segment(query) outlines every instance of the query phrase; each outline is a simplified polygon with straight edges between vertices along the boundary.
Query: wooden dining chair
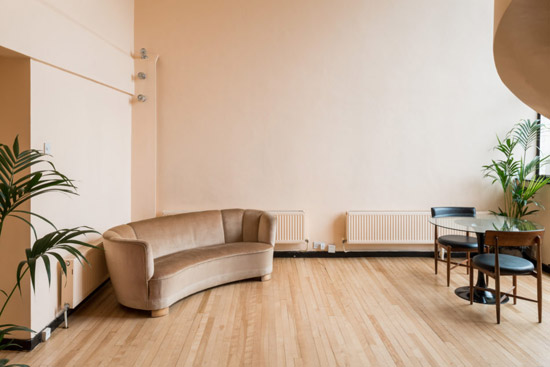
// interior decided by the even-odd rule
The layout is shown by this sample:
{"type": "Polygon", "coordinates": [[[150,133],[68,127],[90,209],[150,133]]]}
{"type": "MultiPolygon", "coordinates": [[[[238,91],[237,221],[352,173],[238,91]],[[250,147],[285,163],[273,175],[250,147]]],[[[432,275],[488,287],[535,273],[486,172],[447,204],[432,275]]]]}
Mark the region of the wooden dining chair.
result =
{"type": "MultiPolygon", "coordinates": [[[[438,226],[435,226],[434,243],[434,252],[435,274],[438,274],[438,262],[445,262],[447,270],[447,285],[449,288],[450,282],[450,274],[451,270],[459,266],[466,267],[467,272],[469,271],[470,253],[478,250],[477,236],[471,236],[469,232],[466,232],[466,235],[450,235],[438,236],[438,226]],[[466,253],[466,259],[458,262],[452,261],[452,253],[457,252],[466,253]],[[440,256],[440,249],[445,249],[445,259],[440,256]]],[[[476,209],[473,207],[431,207],[431,215],[433,218],[448,217],[476,217],[476,209]]]]}
{"type": "Polygon", "coordinates": [[[471,262],[470,273],[470,304],[473,304],[473,296],[474,290],[484,290],[495,294],[497,323],[500,324],[500,306],[503,299],[507,296],[513,298],[513,303],[516,304],[517,298],[538,303],[538,323],[542,322],[542,266],[541,249],[544,230],[524,232],[514,232],[486,231],[485,244],[490,247],[494,247],[494,253],[486,253],[474,256],[471,262]],[[537,299],[531,299],[517,295],[517,276],[533,276],[537,278],[537,299]],[[536,270],[532,262],[521,257],[498,253],[501,247],[515,247],[519,246],[536,246],[535,250],[537,263],[536,270]],[[485,288],[474,286],[473,273],[473,269],[477,269],[485,274],[495,279],[495,289],[485,288]],[[505,292],[501,292],[501,276],[512,276],[512,288],[505,292]]]}

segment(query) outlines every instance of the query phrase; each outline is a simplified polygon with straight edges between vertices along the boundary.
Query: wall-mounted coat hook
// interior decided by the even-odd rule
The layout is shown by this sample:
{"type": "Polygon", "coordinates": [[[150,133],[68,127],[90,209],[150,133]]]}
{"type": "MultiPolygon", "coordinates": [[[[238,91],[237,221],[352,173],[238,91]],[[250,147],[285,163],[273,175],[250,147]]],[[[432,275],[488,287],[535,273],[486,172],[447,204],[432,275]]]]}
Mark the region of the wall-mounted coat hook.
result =
{"type": "Polygon", "coordinates": [[[137,74],[138,78],[143,80],[146,79],[147,76],[146,73],[142,72],[140,72],[137,74]]]}
{"type": "Polygon", "coordinates": [[[146,59],[148,58],[147,51],[145,48],[142,48],[140,49],[141,59],[146,59]]]}
{"type": "Polygon", "coordinates": [[[145,102],[147,99],[148,98],[144,95],[140,94],[137,96],[137,100],[141,102],[145,102]]]}

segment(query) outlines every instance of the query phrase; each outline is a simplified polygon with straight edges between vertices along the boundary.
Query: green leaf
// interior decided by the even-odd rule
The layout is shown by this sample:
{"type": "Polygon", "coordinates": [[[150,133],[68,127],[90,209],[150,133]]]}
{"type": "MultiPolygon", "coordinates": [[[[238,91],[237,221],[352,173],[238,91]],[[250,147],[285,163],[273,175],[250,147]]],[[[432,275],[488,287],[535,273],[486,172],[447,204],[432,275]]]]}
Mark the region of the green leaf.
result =
{"type": "Polygon", "coordinates": [[[30,258],[32,259],[28,259],[27,264],[29,267],[31,282],[33,290],[36,291],[35,286],[35,282],[36,282],[35,278],[36,272],[35,274],[36,268],[36,259],[30,258]]]}
{"type": "Polygon", "coordinates": [[[21,213],[28,214],[32,216],[35,216],[40,219],[44,221],[50,225],[55,229],[57,229],[57,227],[50,221],[46,218],[42,216],[35,213],[29,211],[19,210],[14,210],[11,212],[16,213],[21,213]]]}
{"type": "Polygon", "coordinates": [[[13,146],[13,151],[15,156],[18,157],[19,155],[19,146],[18,135],[17,135],[14,141],[13,146]]]}
{"type": "Polygon", "coordinates": [[[8,359],[4,359],[0,360],[0,367],[30,367],[29,365],[23,364],[6,364],[10,362],[9,361],[8,359]]]}
{"type": "Polygon", "coordinates": [[[501,186],[505,201],[504,209],[499,208],[500,213],[506,216],[520,218],[538,212],[537,208],[532,209],[532,205],[539,207],[537,202],[533,199],[537,192],[550,181],[545,179],[532,178],[538,167],[544,164],[550,164],[550,156],[542,157],[535,156],[533,159],[527,160],[527,150],[536,146],[538,135],[542,126],[538,120],[522,120],[506,134],[504,139],[497,138],[497,144],[494,149],[502,154],[503,159],[492,160],[492,164],[483,166],[484,177],[492,178],[492,184],[499,182],[501,186]]]}
{"type": "MultiPolygon", "coordinates": [[[[57,252],[64,251],[73,255],[80,261],[87,261],[82,253],[74,246],[79,245],[91,247],[96,247],[86,243],[79,237],[91,234],[98,234],[98,232],[88,227],[80,227],[58,230],[53,223],[46,218],[36,213],[18,208],[33,198],[53,192],[77,195],[76,187],[73,181],[55,169],[55,165],[40,151],[31,149],[21,151],[17,135],[11,147],[0,143],[0,233],[8,216],[12,216],[26,223],[33,231],[35,240],[32,247],[25,250],[26,259],[20,262],[17,267],[17,278],[15,286],[9,294],[2,289],[0,292],[6,299],[0,315],[16,288],[22,293],[21,285],[23,276],[29,271],[32,287],[36,291],[37,261],[42,258],[48,278],[48,282],[51,286],[51,261],[50,254],[59,263],[63,273],[67,275],[67,268],[64,258],[57,252]],[[37,233],[31,220],[33,216],[51,225],[54,230],[37,239],[37,233]]],[[[13,331],[33,331],[27,328],[10,324],[0,325],[0,342],[13,331]]],[[[0,367],[15,366],[26,366],[22,364],[9,365],[8,359],[0,359],[0,367]]],[[[0,343],[0,350],[14,343],[0,343]]]]}
{"type": "Polygon", "coordinates": [[[0,229],[6,217],[24,203],[36,196],[43,195],[50,192],[59,192],[71,194],[76,194],[76,188],[73,182],[64,175],[57,171],[52,163],[47,159],[45,154],[37,150],[30,149],[22,151],[20,149],[18,137],[16,137],[11,148],[4,144],[0,144],[0,229]],[[33,168],[38,165],[48,167],[44,169],[40,168],[37,170],[33,168]]]}
{"type": "Polygon", "coordinates": [[[18,265],[16,275],[17,280],[17,284],[16,284],[21,296],[21,287],[20,283],[22,276],[23,273],[22,270],[25,265],[27,265],[27,262],[25,261],[21,261],[18,265]]]}
{"type": "Polygon", "coordinates": [[[20,220],[21,220],[28,224],[31,229],[32,229],[35,239],[37,238],[37,233],[34,226],[33,226],[31,222],[24,218],[17,215],[11,214],[9,215],[20,220]]]}
{"type": "Polygon", "coordinates": [[[65,260],[62,258],[60,254],[54,252],[50,254],[55,257],[60,265],[64,275],[66,276],[67,274],[67,268],[65,260]]]}
{"type": "Polygon", "coordinates": [[[44,262],[50,282],[51,270],[50,259],[46,256],[51,255],[59,262],[63,272],[66,276],[67,270],[65,260],[57,251],[64,251],[72,255],[80,262],[88,262],[84,255],[73,245],[81,245],[93,248],[97,247],[80,240],[76,237],[100,233],[88,227],[77,227],[69,229],[61,229],[48,233],[35,241],[32,247],[26,250],[27,261],[22,262],[27,264],[29,269],[33,288],[35,287],[36,262],[40,257],[44,262]]]}
{"type": "Polygon", "coordinates": [[[11,167],[15,166],[16,160],[13,154],[9,148],[5,145],[2,146],[3,149],[0,149],[0,154],[7,160],[11,167]]]}
{"type": "MultiPolygon", "coordinates": [[[[24,326],[20,326],[13,324],[4,324],[0,326],[0,343],[9,335],[13,332],[16,331],[32,332],[34,331],[24,326]]],[[[22,364],[12,364],[8,365],[9,361],[8,359],[0,359],[0,367],[17,366],[27,366],[22,364]]],[[[19,347],[19,345],[11,342],[4,342],[0,344],[0,351],[5,349],[9,347],[19,347]]]]}
{"type": "Polygon", "coordinates": [[[48,255],[42,255],[41,258],[43,259],[46,270],[47,275],[48,279],[48,283],[51,287],[51,278],[50,261],[48,255]]]}

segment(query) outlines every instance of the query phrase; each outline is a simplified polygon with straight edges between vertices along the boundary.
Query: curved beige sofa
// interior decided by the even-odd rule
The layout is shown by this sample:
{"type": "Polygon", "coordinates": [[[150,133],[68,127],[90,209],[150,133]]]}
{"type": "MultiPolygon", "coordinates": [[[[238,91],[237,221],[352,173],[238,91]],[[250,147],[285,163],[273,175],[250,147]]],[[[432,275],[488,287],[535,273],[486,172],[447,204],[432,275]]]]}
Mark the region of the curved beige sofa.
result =
{"type": "Polygon", "coordinates": [[[256,277],[267,280],[271,277],[276,226],[276,218],[266,212],[254,210],[230,209],[228,210],[196,212],[155,218],[126,224],[109,229],[103,236],[107,264],[116,297],[122,305],[136,309],[151,310],[154,317],[167,315],[169,306],[181,299],[198,291],[229,282],[256,277]]]}

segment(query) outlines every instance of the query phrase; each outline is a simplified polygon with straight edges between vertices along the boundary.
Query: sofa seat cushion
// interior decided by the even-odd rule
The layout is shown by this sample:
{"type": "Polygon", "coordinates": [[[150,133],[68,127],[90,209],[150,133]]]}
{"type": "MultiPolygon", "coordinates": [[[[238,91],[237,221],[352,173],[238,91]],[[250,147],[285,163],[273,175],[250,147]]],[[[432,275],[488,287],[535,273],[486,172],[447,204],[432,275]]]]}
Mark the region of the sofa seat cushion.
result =
{"type": "Polygon", "coordinates": [[[477,237],[473,236],[455,235],[446,235],[440,237],[437,239],[439,243],[445,246],[449,246],[453,248],[459,248],[476,249],[478,248],[477,237]]]}
{"type": "Polygon", "coordinates": [[[272,251],[273,247],[269,244],[253,242],[237,242],[232,243],[209,246],[191,249],[178,252],[174,254],[168,255],[155,259],[154,264],[154,272],[152,280],[158,280],[172,277],[184,269],[203,263],[234,256],[249,255],[251,254],[272,251]]]}
{"type": "MultiPolygon", "coordinates": [[[[534,264],[530,261],[520,257],[503,254],[499,254],[499,264],[501,275],[518,275],[527,274],[534,271],[534,264]]],[[[489,253],[491,254],[483,254],[475,256],[472,261],[477,267],[491,272],[495,272],[495,254],[489,253]]]]}
{"type": "Polygon", "coordinates": [[[146,309],[155,310],[167,307],[181,299],[202,290],[240,280],[263,276],[272,272],[273,254],[273,246],[269,244],[250,242],[239,242],[186,250],[167,256],[155,260],[155,273],[148,283],[148,298],[146,309]]]}

